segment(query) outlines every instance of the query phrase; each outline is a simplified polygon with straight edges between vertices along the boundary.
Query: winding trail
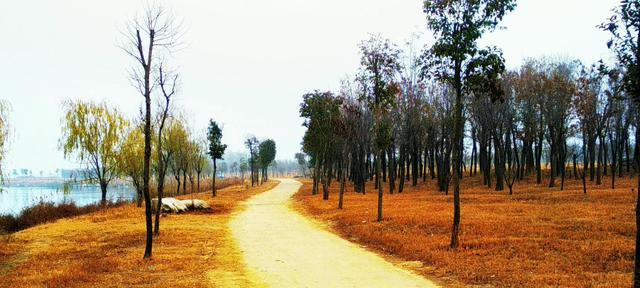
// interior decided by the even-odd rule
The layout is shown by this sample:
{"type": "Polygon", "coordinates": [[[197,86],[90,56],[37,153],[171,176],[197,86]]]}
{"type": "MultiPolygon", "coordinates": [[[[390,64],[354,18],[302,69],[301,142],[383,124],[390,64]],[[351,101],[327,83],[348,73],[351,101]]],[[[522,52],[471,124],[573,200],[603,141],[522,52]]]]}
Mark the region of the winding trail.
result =
{"type": "Polygon", "coordinates": [[[437,287],[435,284],[413,273],[394,266],[379,256],[337,236],[321,228],[289,207],[289,199],[302,185],[295,180],[281,179],[281,183],[273,189],[253,197],[246,202],[247,209],[235,217],[231,222],[231,230],[241,249],[250,272],[257,282],[269,287],[437,287]]]}

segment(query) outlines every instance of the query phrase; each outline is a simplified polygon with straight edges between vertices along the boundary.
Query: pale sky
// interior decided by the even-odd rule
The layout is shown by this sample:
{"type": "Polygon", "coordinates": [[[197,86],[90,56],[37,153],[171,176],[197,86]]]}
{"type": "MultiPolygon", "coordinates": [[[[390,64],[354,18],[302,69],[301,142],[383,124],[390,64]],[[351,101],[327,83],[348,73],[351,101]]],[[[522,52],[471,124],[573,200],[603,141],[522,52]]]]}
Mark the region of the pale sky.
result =
{"type": "MultiPolygon", "coordinates": [[[[243,141],[249,134],[276,140],[279,159],[291,159],[298,150],[304,130],[297,110],[303,94],[313,90],[337,90],[341,79],[357,70],[359,62],[358,43],[372,33],[379,33],[400,45],[415,33],[423,33],[425,41],[431,42],[420,0],[336,0],[314,1],[290,0],[178,0],[163,2],[189,27],[183,39],[188,46],[173,56],[171,63],[179,67],[182,77],[182,91],[175,101],[185,113],[195,133],[203,133],[210,117],[224,124],[224,141],[231,151],[244,151],[243,141]]],[[[65,160],[58,147],[62,114],[60,104],[66,98],[105,100],[130,117],[137,116],[143,100],[129,84],[127,72],[133,61],[117,47],[120,28],[143,7],[144,1],[120,0],[103,1],[71,0],[44,1],[26,0],[14,1],[6,0],[0,6],[0,97],[12,105],[11,120],[13,134],[4,171],[22,168],[50,171],[62,167],[74,167],[77,163],[72,160],[65,160]]],[[[606,19],[618,0],[520,0],[515,12],[508,15],[502,25],[507,28],[487,36],[480,43],[502,47],[509,67],[517,67],[523,58],[549,55],[578,58],[586,63],[610,57],[605,45],[608,35],[594,27],[606,19]]]]}

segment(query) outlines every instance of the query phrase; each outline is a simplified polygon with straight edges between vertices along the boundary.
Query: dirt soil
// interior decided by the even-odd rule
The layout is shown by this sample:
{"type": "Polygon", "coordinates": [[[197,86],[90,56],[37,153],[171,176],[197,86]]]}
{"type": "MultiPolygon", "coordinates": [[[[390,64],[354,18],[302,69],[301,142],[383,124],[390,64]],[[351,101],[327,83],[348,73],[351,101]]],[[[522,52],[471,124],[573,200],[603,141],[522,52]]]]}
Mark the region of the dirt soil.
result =
{"type": "Polygon", "coordinates": [[[366,250],[329,232],[320,225],[306,218],[290,207],[290,197],[297,192],[302,184],[294,180],[281,179],[279,185],[273,189],[253,197],[246,202],[247,207],[230,222],[232,233],[243,253],[250,277],[261,286],[270,287],[438,287],[433,283],[405,269],[397,267],[376,254],[366,250]]]}

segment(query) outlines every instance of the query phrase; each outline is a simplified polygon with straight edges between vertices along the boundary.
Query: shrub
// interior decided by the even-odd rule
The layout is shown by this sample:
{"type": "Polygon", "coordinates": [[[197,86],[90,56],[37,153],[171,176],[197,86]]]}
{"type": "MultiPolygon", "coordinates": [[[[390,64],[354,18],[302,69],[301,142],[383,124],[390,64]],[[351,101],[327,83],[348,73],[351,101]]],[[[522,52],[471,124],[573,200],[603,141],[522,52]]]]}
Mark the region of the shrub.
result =
{"type": "Polygon", "coordinates": [[[82,215],[110,208],[121,206],[131,202],[125,201],[108,202],[104,204],[98,203],[79,207],[73,201],[56,204],[51,202],[42,201],[33,206],[25,208],[17,215],[0,215],[0,231],[7,233],[11,233],[26,229],[30,227],[64,218],[82,215]]]}

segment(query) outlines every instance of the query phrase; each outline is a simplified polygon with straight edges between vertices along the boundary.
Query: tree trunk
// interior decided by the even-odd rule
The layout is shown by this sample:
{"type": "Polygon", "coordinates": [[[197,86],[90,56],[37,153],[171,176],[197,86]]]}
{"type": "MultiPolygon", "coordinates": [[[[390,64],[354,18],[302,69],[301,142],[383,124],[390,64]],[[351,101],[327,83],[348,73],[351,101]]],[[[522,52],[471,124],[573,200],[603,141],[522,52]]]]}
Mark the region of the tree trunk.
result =
{"type": "Polygon", "coordinates": [[[313,187],[312,191],[312,195],[317,195],[318,191],[319,177],[319,169],[320,163],[319,158],[316,154],[315,160],[314,171],[313,187]]]}
{"type": "MultiPolygon", "coordinates": [[[[383,217],[382,205],[383,203],[383,186],[380,180],[381,180],[379,175],[380,175],[381,166],[380,161],[376,161],[376,179],[378,191],[377,212],[377,222],[381,222],[383,217]]],[[[384,149],[380,149],[380,157],[383,157],[384,152],[384,149]]]]}
{"type": "Polygon", "coordinates": [[[388,163],[389,177],[389,190],[390,194],[393,194],[395,189],[395,173],[396,168],[395,155],[395,150],[393,146],[389,150],[389,159],[388,163]]]}
{"type": "Polygon", "coordinates": [[[345,172],[343,169],[343,167],[341,167],[339,172],[341,180],[340,183],[339,200],[338,209],[343,209],[343,199],[345,190],[346,178],[345,172]]]}
{"type": "MultiPolygon", "coordinates": [[[[635,256],[634,279],[634,288],[640,288],[640,233],[636,233],[635,250],[635,256]]],[[[638,183],[636,199],[636,231],[640,231],[640,177],[638,177],[638,183]]]]}
{"type": "Polygon", "coordinates": [[[556,144],[554,139],[550,146],[549,160],[550,166],[549,184],[548,187],[550,188],[555,187],[555,174],[557,173],[556,168],[557,162],[555,158],[556,157],[556,144]]]}
{"type": "Polygon", "coordinates": [[[452,230],[450,247],[455,250],[459,245],[459,234],[461,218],[460,213],[460,184],[458,171],[459,171],[458,167],[460,163],[460,159],[459,159],[461,147],[458,147],[461,140],[464,121],[462,118],[462,112],[463,108],[462,97],[461,68],[461,63],[457,62],[455,65],[455,89],[456,97],[454,107],[454,127],[452,143],[453,147],[453,166],[454,206],[454,210],[452,230]]]}
{"type": "MultiPolygon", "coordinates": [[[[154,30],[149,30],[150,37],[148,53],[148,61],[144,66],[145,110],[144,139],[145,137],[143,168],[143,191],[145,202],[145,214],[146,236],[146,240],[144,256],[145,259],[151,258],[152,254],[152,247],[153,235],[151,199],[149,186],[150,178],[151,142],[152,133],[151,128],[151,91],[150,74],[152,66],[151,63],[153,57],[152,53],[155,33],[154,30]]],[[[142,43],[139,30],[137,31],[137,35],[139,47],[141,47],[142,43]]]]}
{"type": "Polygon", "coordinates": [[[102,180],[100,181],[101,195],[101,202],[103,205],[106,204],[107,200],[106,196],[107,194],[107,188],[108,184],[106,181],[102,180]]]}
{"type": "Polygon", "coordinates": [[[536,183],[538,184],[542,184],[542,183],[541,160],[542,156],[543,135],[538,136],[538,141],[536,145],[536,153],[535,157],[536,159],[535,163],[536,167],[536,183]]]}
{"type": "Polygon", "coordinates": [[[137,207],[140,208],[142,207],[143,197],[143,193],[141,188],[136,187],[137,197],[137,207]]]}
{"type": "Polygon", "coordinates": [[[182,186],[183,190],[183,194],[187,195],[186,194],[187,182],[186,170],[181,171],[183,172],[183,179],[182,183],[183,187],[182,186]]]}
{"type": "Polygon", "coordinates": [[[181,179],[179,175],[180,172],[179,171],[175,173],[178,173],[174,175],[174,179],[175,178],[177,182],[176,195],[179,195],[181,186],[181,182],[180,178],[181,179]]]}
{"type": "Polygon", "coordinates": [[[216,181],[217,171],[217,166],[216,159],[213,159],[213,167],[212,184],[212,197],[216,197],[217,195],[216,181]]]}
{"type": "Polygon", "coordinates": [[[197,174],[197,192],[200,192],[200,173],[202,172],[198,171],[197,174]]]}
{"type": "Polygon", "coordinates": [[[398,177],[399,182],[398,193],[402,193],[404,189],[405,175],[405,148],[401,145],[400,152],[400,158],[399,162],[400,172],[399,179],[398,177]]]}
{"type": "Polygon", "coordinates": [[[573,156],[573,172],[574,180],[578,180],[577,163],[577,156],[574,151],[573,156]]]}
{"type": "Polygon", "coordinates": [[[596,185],[601,185],[602,183],[602,171],[603,155],[604,145],[601,137],[599,141],[598,156],[597,166],[596,177],[596,185]]]}
{"type": "MultiPolygon", "coordinates": [[[[640,288],[640,233],[636,233],[635,261],[634,274],[634,288],[640,288]]],[[[640,177],[638,177],[638,183],[636,201],[636,231],[640,231],[640,177]]],[[[636,71],[640,70],[640,30],[638,33],[636,40],[637,41],[635,55],[636,71]]],[[[635,81],[636,87],[640,87],[640,77],[639,78],[636,73],[635,81]]],[[[640,102],[640,95],[635,95],[635,100],[640,102]]],[[[636,136],[639,136],[638,127],[636,127],[636,136]]],[[[636,147],[639,147],[637,143],[639,138],[636,137],[636,147]]],[[[640,110],[640,105],[637,105],[636,108],[640,110]]],[[[639,117],[638,112],[636,112],[636,117],[639,117]]]]}

